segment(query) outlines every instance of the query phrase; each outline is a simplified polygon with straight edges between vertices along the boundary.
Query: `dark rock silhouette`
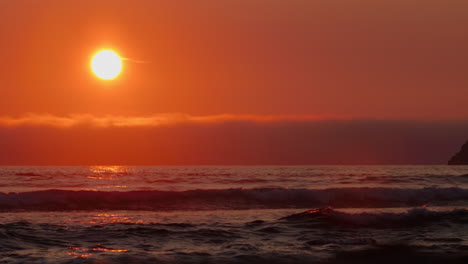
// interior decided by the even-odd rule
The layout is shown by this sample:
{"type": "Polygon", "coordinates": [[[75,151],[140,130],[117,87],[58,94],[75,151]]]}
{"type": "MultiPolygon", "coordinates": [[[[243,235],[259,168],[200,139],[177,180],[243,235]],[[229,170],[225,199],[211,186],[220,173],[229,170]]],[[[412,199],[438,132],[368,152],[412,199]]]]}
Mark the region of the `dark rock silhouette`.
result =
{"type": "Polygon", "coordinates": [[[460,151],[456,154],[449,160],[448,165],[468,165],[468,140],[462,147],[460,151]]]}

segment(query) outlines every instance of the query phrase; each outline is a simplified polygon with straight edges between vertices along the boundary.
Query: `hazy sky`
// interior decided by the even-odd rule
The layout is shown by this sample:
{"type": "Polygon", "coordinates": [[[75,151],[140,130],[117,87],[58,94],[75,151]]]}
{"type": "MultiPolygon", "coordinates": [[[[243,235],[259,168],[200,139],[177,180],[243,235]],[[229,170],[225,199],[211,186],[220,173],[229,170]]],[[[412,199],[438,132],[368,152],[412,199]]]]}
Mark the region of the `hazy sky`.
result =
{"type": "Polygon", "coordinates": [[[406,143],[421,136],[407,131],[443,128],[444,133],[427,133],[426,142],[437,142],[441,154],[455,151],[468,135],[464,120],[468,120],[468,23],[468,0],[225,0],[179,1],[137,0],[126,1],[106,0],[0,0],[0,143],[8,148],[0,146],[0,164],[57,163],[140,163],[127,154],[119,158],[106,153],[94,158],[74,143],[80,138],[91,154],[94,145],[101,147],[130,142],[122,151],[130,150],[154,157],[141,163],[220,164],[255,163],[442,163],[445,158],[432,154],[411,152],[409,144],[392,144],[383,149],[377,147],[386,141],[385,137],[401,133],[406,143]],[[90,71],[89,63],[92,55],[103,48],[113,49],[125,58],[122,75],[112,81],[99,80],[90,71]],[[243,138],[240,142],[250,145],[253,157],[239,150],[226,155],[232,133],[243,138]],[[185,160],[179,153],[196,151],[187,147],[200,143],[200,147],[220,144],[225,150],[208,147],[203,157],[185,160]],[[339,156],[340,149],[359,152],[360,146],[370,146],[360,155],[339,156]],[[337,132],[324,124],[328,120],[350,123],[350,127],[336,126],[337,132]],[[165,152],[178,154],[170,158],[159,153],[162,145],[153,142],[165,139],[165,152]],[[39,150],[47,154],[39,157],[37,152],[25,154],[24,149],[40,145],[39,150]],[[267,146],[277,150],[276,157],[264,150],[267,146]],[[346,136],[352,134],[362,130],[365,138],[346,136]],[[65,150],[79,148],[79,158],[65,150]],[[65,149],[58,156],[51,145],[65,149]],[[101,146],[103,138],[116,139],[101,146]],[[291,137],[301,132],[300,143],[291,137]],[[328,143],[330,147],[326,155],[321,151],[328,143]],[[205,135],[199,139],[187,131],[205,135]],[[64,136],[65,141],[58,141],[56,133],[64,136]],[[329,133],[316,132],[331,129],[329,133]]]}

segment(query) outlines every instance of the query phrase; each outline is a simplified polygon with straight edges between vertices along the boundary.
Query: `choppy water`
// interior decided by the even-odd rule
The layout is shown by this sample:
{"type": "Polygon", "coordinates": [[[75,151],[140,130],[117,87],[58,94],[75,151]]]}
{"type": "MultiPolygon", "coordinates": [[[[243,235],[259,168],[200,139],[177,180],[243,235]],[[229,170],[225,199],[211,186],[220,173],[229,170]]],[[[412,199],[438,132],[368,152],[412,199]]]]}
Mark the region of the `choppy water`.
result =
{"type": "Polygon", "coordinates": [[[222,261],[229,263],[418,263],[468,263],[468,166],[329,166],[255,167],[145,167],[96,166],[92,167],[0,167],[0,263],[218,263],[222,261]]]}

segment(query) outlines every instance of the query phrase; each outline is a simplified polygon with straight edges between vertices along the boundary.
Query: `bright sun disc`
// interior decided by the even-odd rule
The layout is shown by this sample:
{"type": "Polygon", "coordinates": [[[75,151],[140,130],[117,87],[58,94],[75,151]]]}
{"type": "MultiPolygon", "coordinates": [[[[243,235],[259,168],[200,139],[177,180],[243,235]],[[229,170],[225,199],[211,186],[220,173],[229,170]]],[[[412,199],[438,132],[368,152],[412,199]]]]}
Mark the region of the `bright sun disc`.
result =
{"type": "Polygon", "coordinates": [[[104,50],[99,52],[94,55],[91,61],[91,67],[94,74],[98,77],[102,79],[108,80],[113,79],[119,75],[122,69],[122,61],[118,54],[110,50],[104,50]]]}

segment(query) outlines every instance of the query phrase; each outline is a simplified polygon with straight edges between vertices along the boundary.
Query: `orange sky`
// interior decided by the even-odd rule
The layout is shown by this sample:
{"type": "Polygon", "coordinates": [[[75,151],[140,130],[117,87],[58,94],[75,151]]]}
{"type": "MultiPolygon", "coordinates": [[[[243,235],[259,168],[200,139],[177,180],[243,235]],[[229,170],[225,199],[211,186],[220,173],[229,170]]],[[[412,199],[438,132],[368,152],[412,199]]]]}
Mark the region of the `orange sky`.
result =
{"type": "Polygon", "coordinates": [[[460,106],[468,96],[468,15],[468,2],[461,0],[394,0],[390,1],[354,0],[315,1],[301,0],[248,0],[161,1],[145,0],[125,1],[57,0],[5,0],[0,2],[0,57],[2,61],[0,68],[0,112],[4,115],[20,115],[24,113],[120,115],[146,115],[177,112],[195,115],[230,114],[284,114],[343,115],[405,118],[468,118],[468,108],[460,106]],[[118,50],[122,56],[151,62],[142,64],[125,62],[123,74],[113,82],[104,83],[91,74],[89,67],[90,56],[103,46],[118,50]]]}
{"type": "Polygon", "coordinates": [[[14,124],[42,126],[44,121],[81,123],[83,117],[94,120],[122,120],[136,122],[164,115],[193,117],[209,119],[221,115],[232,116],[229,120],[288,119],[314,120],[318,119],[443,120],[466,120],[468,116],[466,101],[468,97],[468,2],[463,0],[312,0],[180,0],[176,1],[140,0],[67,0],[2,0],[0,4],[0,124],[6,130],[14,124]],[[123,57],[146,62],[124,61],[123,73],[113,81],[98,80],[90,71],[89,62],[92,55],[101,48],[112,48],[123,57]]]}

